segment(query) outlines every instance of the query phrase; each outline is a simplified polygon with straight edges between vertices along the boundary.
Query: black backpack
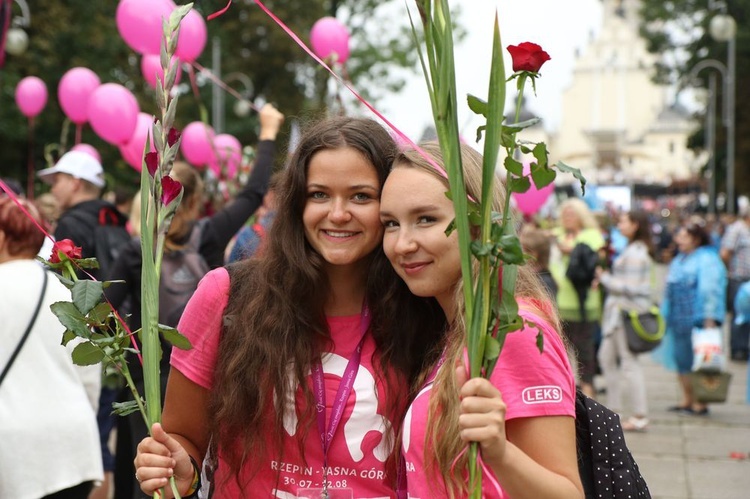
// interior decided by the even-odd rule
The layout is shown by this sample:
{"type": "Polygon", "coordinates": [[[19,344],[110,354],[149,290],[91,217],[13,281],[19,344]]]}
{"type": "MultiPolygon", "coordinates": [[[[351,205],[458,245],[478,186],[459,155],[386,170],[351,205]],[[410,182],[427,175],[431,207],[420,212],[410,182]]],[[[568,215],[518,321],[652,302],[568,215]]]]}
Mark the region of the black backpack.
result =
{"type": "Polygon", "coordinates": [[[92,213],[78,210],[71,211],[72,217],[84,223],[93,230],[93,254],[99,265],[99,269],[93,269],[89,272],[98,280],[106,279],[121,251],[131,240],[131,236],[125,226],[123,217],[112,206],[103,206],[96,215],[92,213]]]}
{"type": "Polygon", "coordinates": [[[578,296],[582,322],[586,322],[585,302],[592,284],[596,276],[596,268],[599,263],[599,256],[590,246],[584,243],[579,243],[574,246],[569,256],[569,261],[565,276],[570,280],[574,287],[578,296]]]}
{"type": "Polygon", "coordinates": [[[638,466],[628,449],[618,415],[606,407],[584,395],[581,391],[577,389],[576,400],[576,436],[579,472],[587,499],[609,498],[614,499],[650,499],[651,495],[647,485],[639,470],[638,466]]]}
{"type": "Polygon", "coordinates": [[[205,223],[203,220],[195,224],[190,235],[188,242],[182,249],[165,252],[162,261],[159,294],[159,323],[173,327],[176,327],[187,303],[197,288],[199,281],[211,269],[199,251],[205,223]]]}

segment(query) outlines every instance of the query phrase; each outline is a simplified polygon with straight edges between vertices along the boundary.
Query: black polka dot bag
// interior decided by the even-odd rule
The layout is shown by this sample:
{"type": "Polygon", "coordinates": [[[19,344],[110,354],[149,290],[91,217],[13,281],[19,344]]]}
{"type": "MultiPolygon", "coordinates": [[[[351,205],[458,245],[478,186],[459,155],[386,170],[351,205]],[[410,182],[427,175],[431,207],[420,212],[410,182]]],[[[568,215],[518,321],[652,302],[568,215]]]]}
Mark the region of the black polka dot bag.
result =
{"type": "Polygon", "coordinates": [[[651,495],[647,485],[639,470],[638,466],[628,449],[618,415],[606,407],[586,396],[578,389],[576,399],[576,433],[579,470],[586,499],[650,499],[651,495]]]}

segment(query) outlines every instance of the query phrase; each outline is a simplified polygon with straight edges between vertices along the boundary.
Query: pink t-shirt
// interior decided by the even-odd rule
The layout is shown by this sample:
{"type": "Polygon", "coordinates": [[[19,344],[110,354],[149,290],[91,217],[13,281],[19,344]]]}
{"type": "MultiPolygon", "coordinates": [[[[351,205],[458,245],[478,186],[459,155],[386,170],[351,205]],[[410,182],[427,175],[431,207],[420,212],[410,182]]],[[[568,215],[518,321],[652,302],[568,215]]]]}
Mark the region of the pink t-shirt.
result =
{"type": "MultiPolygon", "coordinates": [[[[540,354],[536,344],[537,328],[529,327],[507,335],[500,357],[492,374],[490,380],[500,391],[507,408],[506,419],[563,415],[575,417],[575,382],[564,345],[559,335],[541,318],[522,310],[520,316],[536,324],[542,329],[544,341],[544,353],[540,354]]],[[[429,476],[424,469],[424,458],[426,426],[432,383],[428,383],[418,394],[405,415],[402,450],[406,463],[406,470],[408,497],[412,499],[431,499],[448,497],[442,478],[429,476]]],[[[483,498],[504,498],[505,494],[499,494],[490,484],[486,478],[483,482],[483,498]]]]}
{"type": "MultiPolygon", "coordinates": [[[[396,495],[385,479],[385,462],[393,447],[382,436],[391,423],[385,415],[385,386],[373,367],[375,343],[368,334],[363,344],[361,362],[341,420],[332,441],[328,456],[328,474],[329,487],[352,488],[354,498],[392,498],[396,495]]],[[[285,499],[295,499],[299,488],[323,486],[323,451],[316,423],[311,427],[304,445],[304,459],[300,453],[295,435],[297,416],[292,407],[285,419],[283,460],[271,455],[242,492],[234,479],[225,480],[220,449],[219,464],[213,483],[218,488],[213,497],[229,498],[252,497],[277,497],[285,499]]],[[[211,389],[224,311],[228,302],[229,277],[226,269],[221,268],[210,272],[204,277],[184,312],[178,328],[192,343],[193,349],[186,351],[173,348],[171,365],[192,381],[205,388],[211,389]]],[[[360,315],[340,317],[327,317],[335,351],[324,354],[322,359],[326,394],[326,427],[330,419],[333,402],[346,366],[360,339],[360,315]]],[[[241,481],[245,482],[250,478],[249,471],[241,474],[241,481]]]]}

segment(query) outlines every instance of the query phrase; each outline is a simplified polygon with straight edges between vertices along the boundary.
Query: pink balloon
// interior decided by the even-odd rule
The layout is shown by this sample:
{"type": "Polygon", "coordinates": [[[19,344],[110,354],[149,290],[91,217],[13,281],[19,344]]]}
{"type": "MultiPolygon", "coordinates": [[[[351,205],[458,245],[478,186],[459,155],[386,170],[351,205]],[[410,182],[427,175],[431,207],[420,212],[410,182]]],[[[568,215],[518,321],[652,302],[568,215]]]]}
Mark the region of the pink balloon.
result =
{"type": "Polygon", "coordinates": [[[116,12],[116,25],[121,36],[127,45],[137,52],[143,54],[159,54],[163,34],[162,25],[162,18],[167,19],[175,6],[170,0],[120,0],[116,12]]]}
{"type": "Polygon", "coordinates": [[[97,150],[93,146],[84,143],[80,143],[73,146],[70,150],[73,151],[78,151],[86,153],[94,157],[101,165],[101,157],[97,150]]]}
{"type": "Polygon", "coordinates": [[[213,129],[202,122],[192,122],[185,127],[181,135],[180,150],[187,161],[196,166],[204,166],[210,161],[213,155],[212,146],[215,135],[213,129]]]}
{"type": "Polygon", "coordinates": [[[242,157],[242,146],[238,139],[231,135],[227,134],[219,134],[214,139],[213,144],[217,154],[212,156],[209,162],[209,166],[216,175],[220,176],[223,169],[228,178],[234,178],[240,165],[242,157]]]}
{"type": "Polygon", "coordinates": [[[87,106],[88,100],[92,92],[101,85],[100,78],[91,70],[84,67],[77,67],[69,70],[64,74],[58,86],[58,97],[60,105],[66,115],[73,123],[82,124],[87,121],[87,106]]]}
{"type": "Polygon", "coordinates": [[[87,107],[88,119],[94,131],[104,140],[115,145],[124,145],[131,137],[136,127],[139,110],[139,105],[134,95],[122,85],[111,83],[106,83],[98,87],[90,96],[87,107]]]}
{"type": "Polygon", "coordinates": [[[311,30],[310,37],[312,48],[315,54],[322,59],[326,59],[335,55],[336,62],[343,64],[348,59],[350,51],[349,46],[349,33],[347,28],[335,18],[331,17],[325,17],[318,20],[313,26],[311,30]]]}
{"type": "Polygon", "coordinates": [[[39,78],[34,76],[30,76],[22,79],[18,84],[15,91],[15,101],[22,113],[28,118],[32,118],[38,115],[46,105],[48,94],[45,83],[39,78]]]}
{"type": "MultiPolygon", "coordinates": [[[[124,160],[138,172],[142,171],[142,160],[145,146],[150,137],[154,122],[154,116],[140,111],[137,116],[137,121],[135,129],[131,137],[128,142],[118,147],[124,160]]],[[[152,142],[148,152],[155,152],[156,150],[152,142]]]]}
{"type": "MultiPolygon", "coordinates": [[[[164,74],[159,55],[147,54],[142,56],[141,61],[141,70],[144,78],[151,88],[156,88],[156,81],[157,75],[162,81],[162,85],[164,82],[164,74]]],[[[174,85],[179,83],[182,71],[178,60],[173,58],[171,64],[178,64],[177,72],[175,78],[174,85]]]]}
{"type": "MultiPolygon", "coordinates": [[[[541,189],[537,189],[532,179],[530,189],[523,193],[512,193],[517,208],[523,215],[530,216],[538,212],[545,203],[554,190],[554,183],[549,184],[541,189]]],[[[530,173],[530,163],[524,163],[524,174],[527,175],[530,173]]]]}
{"type": "Polygon", "coordinates": [[[188,62],[192,62],[200,56],[205,47],[207,39],[207,31],[206,24],[202,16],[194,10],[191,10],[181,22],[180,27],[176,51],[175,55],[182,61],[188,62]]]}

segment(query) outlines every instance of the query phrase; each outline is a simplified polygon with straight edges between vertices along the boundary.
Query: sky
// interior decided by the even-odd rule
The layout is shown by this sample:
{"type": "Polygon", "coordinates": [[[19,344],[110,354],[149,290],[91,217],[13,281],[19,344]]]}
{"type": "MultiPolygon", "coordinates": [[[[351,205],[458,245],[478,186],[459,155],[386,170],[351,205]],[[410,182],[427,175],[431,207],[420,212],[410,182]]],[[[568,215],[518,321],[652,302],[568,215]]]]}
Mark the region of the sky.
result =
{"type": "MultiPolygon", "coordinates": [[[[459,6],[461,10],[459,22],[467,30],[467,36],[455,49],[457,87],[459,100],[459,125],[465,138],[474,137],[476,128],[482,123],[468,109],[464,102],[467,93],[486,99],[488,84],[494,14],[498,12],[501,38],[503,47],[528,41],[538,44],[552,56],[540,72],[542,76],[537,83],[537,96],[526,94],[530,111],[542,118],[544,127],[553,132],[560,124],[562,91],[570,84],[576,51],[583,52],[593,34],[598,33],[601,25],[601,0],[451,0],[451,6],[459,6]]],[[[406,88],[397,95],[389,96],[381,101],[379,108],[387,118],[413,140],[419,140],[423,131],[432,121],[431,109],[421,68],[416,74],[409,74],[406,88]]],[[[510,57],[506,50],[504,54],[507,74],[511,74],[510,57]]],[[[508,95],[515,95],[515,82],[508,85],[508,95]]]]}

